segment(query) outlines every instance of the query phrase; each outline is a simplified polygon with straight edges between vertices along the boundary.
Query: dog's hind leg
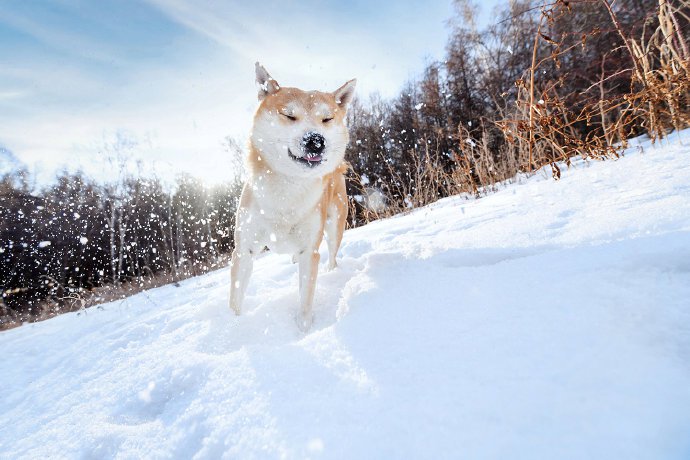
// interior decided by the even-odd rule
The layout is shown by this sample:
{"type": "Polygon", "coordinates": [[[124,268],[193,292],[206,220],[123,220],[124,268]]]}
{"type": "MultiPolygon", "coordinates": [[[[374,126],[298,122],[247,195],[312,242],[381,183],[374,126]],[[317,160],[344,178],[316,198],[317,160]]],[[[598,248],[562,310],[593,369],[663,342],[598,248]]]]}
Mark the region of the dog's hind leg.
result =
{"type": "Polygon", "coordinates": [[[328,216],[325,228],[329,255],[328,270],[333,270],[337,265],[336,258],[342,239],[346,224],[348,210],[347,199],[345,192],[345,181],[343,176],[336,178],[334,194],[328,210],[328,216]]]}
{"type": "Polygon", "coordinates": [[[326,223],[326,237],[329,257],[327,269],[332,271],[337,265],[336,258],[339,247],[340,246],[345,225],[345,219],[340,216],[336,210],[332,210],[334,214],[330,215],[326,223]]]}

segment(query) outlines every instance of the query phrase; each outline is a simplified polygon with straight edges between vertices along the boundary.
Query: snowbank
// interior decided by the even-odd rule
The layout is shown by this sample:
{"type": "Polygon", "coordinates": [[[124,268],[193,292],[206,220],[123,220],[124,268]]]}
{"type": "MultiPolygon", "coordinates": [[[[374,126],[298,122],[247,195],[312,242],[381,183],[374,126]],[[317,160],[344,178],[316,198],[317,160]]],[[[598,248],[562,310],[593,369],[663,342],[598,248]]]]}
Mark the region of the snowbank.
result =
{"type": "Polygon", "coordinates": [[[320,275],[315,301],[315,322],[310,334],[302,335],[292,319],[297,310],[297,272],[287,256],[267,255],[257,262],[242,317],[236,318],[227,307],[229,273],[223,270],[96,308],[0,333],[3,358],[0,364],[0,458],[471,458],[690,458],[690,149],[674,142],[655,147],[642,143],[617,162],[579,163],[557,182],[538,175],[480,200],[447,199],[415,212],[346,232],[338,270],[320,275]]]}

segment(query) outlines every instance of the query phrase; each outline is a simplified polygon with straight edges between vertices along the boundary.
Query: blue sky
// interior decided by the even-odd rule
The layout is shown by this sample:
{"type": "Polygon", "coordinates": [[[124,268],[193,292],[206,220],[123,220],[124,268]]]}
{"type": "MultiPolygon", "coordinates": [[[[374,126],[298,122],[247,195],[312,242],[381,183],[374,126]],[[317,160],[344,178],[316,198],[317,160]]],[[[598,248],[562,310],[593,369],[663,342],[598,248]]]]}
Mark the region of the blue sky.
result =
{"type": "MultiPolygon", "coordinates": [[[[331,91],[350,78],[357,77],[359,95],[377,92],[389,97],[395,95],[405,81],[418,75],[428,61],[442,58],[448,30],[444,23],[453,13],[451,1],[425,2],[404,0],[383,2],[322,0],[244,2],[212,0],[6,0],[0,3],[0,142],[31,167],[46,174],[62,163],[80,164],[89,174],[107,176],[109,165],[103,158],[127,141],[129,154],[153,166],[162,174],[186,171],[216,183],[230,176],[231,162],[221,144],[225,135],[246,139],[256,102],[253,63],[260,60],[281,84],[331,91]]],[[[506,0],[492,0],[491,5],[506,0]]]]}

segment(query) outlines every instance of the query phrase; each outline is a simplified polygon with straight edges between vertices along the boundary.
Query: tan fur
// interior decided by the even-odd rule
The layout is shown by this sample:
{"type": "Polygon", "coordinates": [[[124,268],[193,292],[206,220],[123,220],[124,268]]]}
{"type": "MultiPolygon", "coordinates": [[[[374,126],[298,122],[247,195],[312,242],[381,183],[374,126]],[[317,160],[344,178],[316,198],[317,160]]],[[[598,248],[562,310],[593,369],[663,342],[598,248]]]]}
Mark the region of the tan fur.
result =
{"type": "Polygon", "coordinates": [[[235,242],[236,246],[232,256],[230,306],[239,315],[252,267],[253,259],[265,246],[274,252],[291,254],[299,264],[300,314],[298,323],[303,330],[309,329],[312,319],[312,306],[320,257],[318,249],[326,233],[329,252],[328,269],[336,268],[336,256],[344,232],[348,209],[344,175],[348,168],[344,155],[348,134],[345,124],[347,103],[352,99],[355,81],[350,81],[334,92],[304,91],[294,88],[282,88],[257,62],[257,81],[260,85],[259,98],[261,102],[254,118],[254,127],[250,140],[247,161],[249,176],[242,193],[236,219],[235,242]],[[305,146],[305,139],[316,132],[323,140],[323,153],[315,153],[305,146]],[[312,161],[308,155],[312,155],[321,159],[312,161]]]}

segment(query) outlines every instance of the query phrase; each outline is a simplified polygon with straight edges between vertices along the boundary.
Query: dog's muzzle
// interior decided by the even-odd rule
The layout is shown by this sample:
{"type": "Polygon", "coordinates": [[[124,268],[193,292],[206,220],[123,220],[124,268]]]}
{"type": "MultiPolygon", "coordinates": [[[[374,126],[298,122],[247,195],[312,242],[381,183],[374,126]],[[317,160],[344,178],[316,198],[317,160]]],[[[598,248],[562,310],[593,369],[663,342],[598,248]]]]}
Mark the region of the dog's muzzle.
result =
{"type": "Polygon", "coordinates": [[[300,157],[294,155],[288,147],[288,154],[292,159],[309,167],[317,166],[323,162],[323,153],[325,149],[325,139],[321,134],[314,132],[307,132],[300,141],[300,148],[304,154],[300,157]]]}

